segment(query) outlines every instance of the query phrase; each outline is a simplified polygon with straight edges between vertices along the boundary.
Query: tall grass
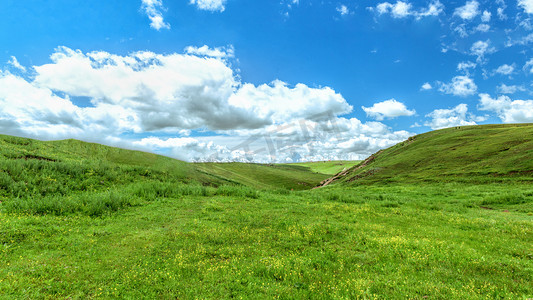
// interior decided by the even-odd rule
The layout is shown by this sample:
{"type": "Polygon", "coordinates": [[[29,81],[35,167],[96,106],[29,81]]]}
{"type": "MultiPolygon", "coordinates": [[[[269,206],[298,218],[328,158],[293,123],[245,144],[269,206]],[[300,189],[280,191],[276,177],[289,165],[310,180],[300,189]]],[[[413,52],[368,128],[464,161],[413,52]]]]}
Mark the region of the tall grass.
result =
{"type": "Polygon", "coordinates": [[[22,213],[38,215],[51,215],[62,216],[74,214],[79,214],[93,217],[97,217],[114,212],[127,207],[140,205],[142,201],[141,199],[115,191],[105,191],[107,192],[87,193],[82,193],[75,195],[67,196],[55,195],[43,197],[35,197],[17,198],[6,201],[3,205],[5,211],[9,213],[22,213]]]}
{"type": "Polygon", "coordinates": [[[127,185],[119,189],[115,188],[111,190],[101,191],[75,192],[68,195],[57,194],[53,195],[36,195],[10,198],[3,203],[4,211],[11,213],[24,213],[38,215],[66,215],[77,214],[97,217],[117,211],[127,207],[137,206],[162,199],[173,199],[177,201],[184,196],[196,196],[203,197],[220,196],[257,199],[261,196],[261,192],[255,189],[244,186],[235,186],[225,185],[217,187],[203,186],[199,184],[186,184],[150,181],[144,181],[127,185]]]}

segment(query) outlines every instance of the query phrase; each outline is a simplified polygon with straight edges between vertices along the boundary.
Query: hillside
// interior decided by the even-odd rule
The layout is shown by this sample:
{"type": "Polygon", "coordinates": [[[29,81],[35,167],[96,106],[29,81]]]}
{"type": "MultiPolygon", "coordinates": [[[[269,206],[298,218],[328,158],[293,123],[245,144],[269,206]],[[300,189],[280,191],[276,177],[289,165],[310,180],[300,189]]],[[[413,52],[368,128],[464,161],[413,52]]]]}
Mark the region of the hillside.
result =
{"type": "Polygon", "coordinates": [[[374,183],[389,183],[393,182],[406,183],[459,181],[464,182],[498,182],[512,179],[529,181],[533,180],[533,124],[506,124],[499,125],[464,126],[444,129],[421,134],[410,138],[408,140],[374,154],[364,161],[353,167],[337,178],[332,182],[352,185],[374,183]]]}
{"type": "Polygon", "coordinates": [[[277,188],[299,190],[309,189],[315,186],[319,182],[330,176],[328,173],[320,173],[313,171],[307,167],[292,165],[263,164],[243,163],[198,163],[193,165],[199,170],[206,173],[229,181],[230,180],[243,185],[261,189],[268,189],[277,188]]]}
{"type": "Polygon", "coordinates": [[[153,181],[175,183],[190,183],[213,186],[226,185],[243,185],[261,188],[309,189],[330,175],[313,172],[307,168],[295,166],[279,166],[252,164],[224,164],[220,163],[192,164],[167,157],[145,152],[128,150],[75,140],[43,141],[4,135],[0,135],[0,196],[28,196],[39,194],[43,196],[59,192],[63,194],[74,191],[101,190],[142,181],[153,181]]]}

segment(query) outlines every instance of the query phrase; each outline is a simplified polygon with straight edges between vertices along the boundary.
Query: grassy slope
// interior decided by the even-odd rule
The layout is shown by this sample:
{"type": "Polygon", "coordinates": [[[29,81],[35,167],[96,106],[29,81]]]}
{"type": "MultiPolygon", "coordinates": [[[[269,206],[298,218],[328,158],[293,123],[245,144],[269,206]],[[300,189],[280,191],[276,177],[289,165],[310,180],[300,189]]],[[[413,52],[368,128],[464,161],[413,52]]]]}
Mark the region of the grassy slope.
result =
{"type": "Polygon", "coordinates": [[[280,188],[285,189],[302,190],[311,188],[315,186],[321,181],[329,177],[327,173],[317,173],[312,171],[308,168],[294,165],[279,165],[257,164],[235,163],[199,163],[195,165],[198,169],[211,174],[215,174],[221,178],[225,178],[230,179],[245,185],[261,189],[273,189],[280,188]]]}
{"type": "Polygon", "coordinates": [[[338,173],[342,171],[346,168],[350,168],[360,162],[358,161],[320,161],[318,162],[313,162],[297,163],[287,164],[289,165],[293,165],[307,167],[313,172],[317,172],[319,173],[333,175],[338,173]]]}
{"type": "MultiPolygon", "coordinates": [[[[76,177],[78,188],[84,188],[88,185],[97,189],[136,181],[141,178],[146,178],[155,180],[188,183],[194,182],[202,184],[214,185],[229,184],[245,185],[261,188],[309,189],[328,176],[324,174],[317,174],[305,168],[298,167],[232,163],[228,164],[191,164],[166,157],[144,152],[127,150],[74,140],[68,140],[48,142],[0,135],[0,163],[4,172],[0,172],[0,181],[3,177],[6,185],[10,182],[15,185],[24,182],[38,185],[37,189],[42,190],[42,185],[69,185],[69,177],[76,177]],[[37,182],[32,170],[38,170],[41,175],[45,174],[50,176],[48,182],[41,180],[37,182]]],[[[66,191],[77,187],[69,186],[66,191]]]]}
{"type": "MultiPolygon", "coordinates": [[[[407,298],[472,299],[498,298],[517,299],[533,297],[533,223],[533,187],[521,176],[510,176],[504,181],[488,185],[481,179],[467,183],[429,181],[409,183],[413,178],[398,177],[393,185],[336,185],[312,191],[291,191],[282,187],[297,186],[308,168],[297,167],[226,164],[193,165],[141,152],[132,152],[73,141],[46,143],[3,136],[0,140],[0,297],[40,299],[143,298],[181,299],[242,297],[247,298],[373,298],[394,299],[407,298]],[[248,183],[256,187],[276,187],[261,190],[243,185],[227,185],[233,182],[248,183]],[[219,183],[214,188],[200,184],[203,179],[219,183]]],[[[429,168],[426,172],[436,179],[437,175],[429,168]]],[[[425,147],[433,147],[428,139],[425,147]]]]}
{"type": "Polygon", "coordinates": [[[445,181],[494,182],[520,178],[526,181],[531,181],[533,177],[533,124],[511,124],[503,125],[465,126],[434,131],[419,135],[385,150],[375,156],[374,160],[364,167],[357,169],[357,166],[341,180],[351,185],[356,184],[394,182],[413,183],[427,181],[441,182],[445,181]]]}

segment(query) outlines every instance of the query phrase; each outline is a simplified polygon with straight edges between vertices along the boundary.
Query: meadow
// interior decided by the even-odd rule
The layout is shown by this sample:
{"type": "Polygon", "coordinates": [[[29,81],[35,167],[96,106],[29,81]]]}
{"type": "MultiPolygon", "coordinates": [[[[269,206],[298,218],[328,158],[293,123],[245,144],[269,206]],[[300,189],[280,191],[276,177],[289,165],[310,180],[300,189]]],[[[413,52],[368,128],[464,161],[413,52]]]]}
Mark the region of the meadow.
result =
{"type": "MultiPolygon", "coordinates": [[[[442,148],[457,143],[456,131],[431,133],[383,151],[373,163],[343,162],[354,169],[347,177],[320,189],[309,189],[335,172],[316,168],[318,163],[294,165],[226,164],[190,164],[151,154],[74,141],[45,142],[0,135],[0,299],[106,299],[110,298],[207,299],[234,298],[271,299],[396,299],[400,298],[427,299],[525,299],[533,297],[533,188],[529,172],[532,158],[528,135],[531,125],[521,130],[498,129],[502,143],[487,137],[485,159],[495,159],[497,145],[508,145],[506,152],[518,150],[515,158],[501,163],[496,177],[477,157],[463,159],[471,167],[466,175],[460,177],[456,167],[452,176],[439,172],[440,164],[428,164],[417,173],[406,167],[407,173],[397,171],[393,177],[386,173],[406,165],[401,155],[411,157],[410,151],[419,151],[434,138],[442,148]],[[510,145],[502,135],[519,134],[525,142],[510,145]],[[426,180],[413,180],[424,175],[426,180]]],[[[473,134],[466,128],[462,134],[473,134]]]]}

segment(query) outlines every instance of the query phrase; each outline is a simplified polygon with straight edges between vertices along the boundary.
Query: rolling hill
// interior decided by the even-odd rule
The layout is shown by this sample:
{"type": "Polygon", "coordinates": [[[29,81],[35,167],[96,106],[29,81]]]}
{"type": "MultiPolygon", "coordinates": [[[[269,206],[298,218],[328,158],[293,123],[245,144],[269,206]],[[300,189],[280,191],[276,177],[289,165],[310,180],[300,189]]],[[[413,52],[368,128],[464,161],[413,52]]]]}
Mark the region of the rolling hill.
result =
{"type": "Polygon", "coordinates": [[[359,164],[329,179],[328,184],[334,183],[346,185],[371,184],[438,182],[463,182],[482,183],[499,182],[509,180],[533,181],[533,124],[507,124],[499,125],[465,126],[449,128],[430,132],[414,136],[403,142],[374,154],[359,164]]]}
{"type": "Polygon", "coordinates": [[[0,195],[9,196],[27,196],[33,193],[48,194],[59,192],[65,194],[71,191],[90,189],[101,189],[133,183],[141,179],[184,184],[193,183],[207,186],[232,185],[242,185],[258,188],[276,188],[301,190],[310,188],[331,175],[314,172],[303,166],[232,163],[188,163],[167,157],[145,152],[128,150],[75,140],[43,141],[4,135],[0,135],[0,195]]]}

